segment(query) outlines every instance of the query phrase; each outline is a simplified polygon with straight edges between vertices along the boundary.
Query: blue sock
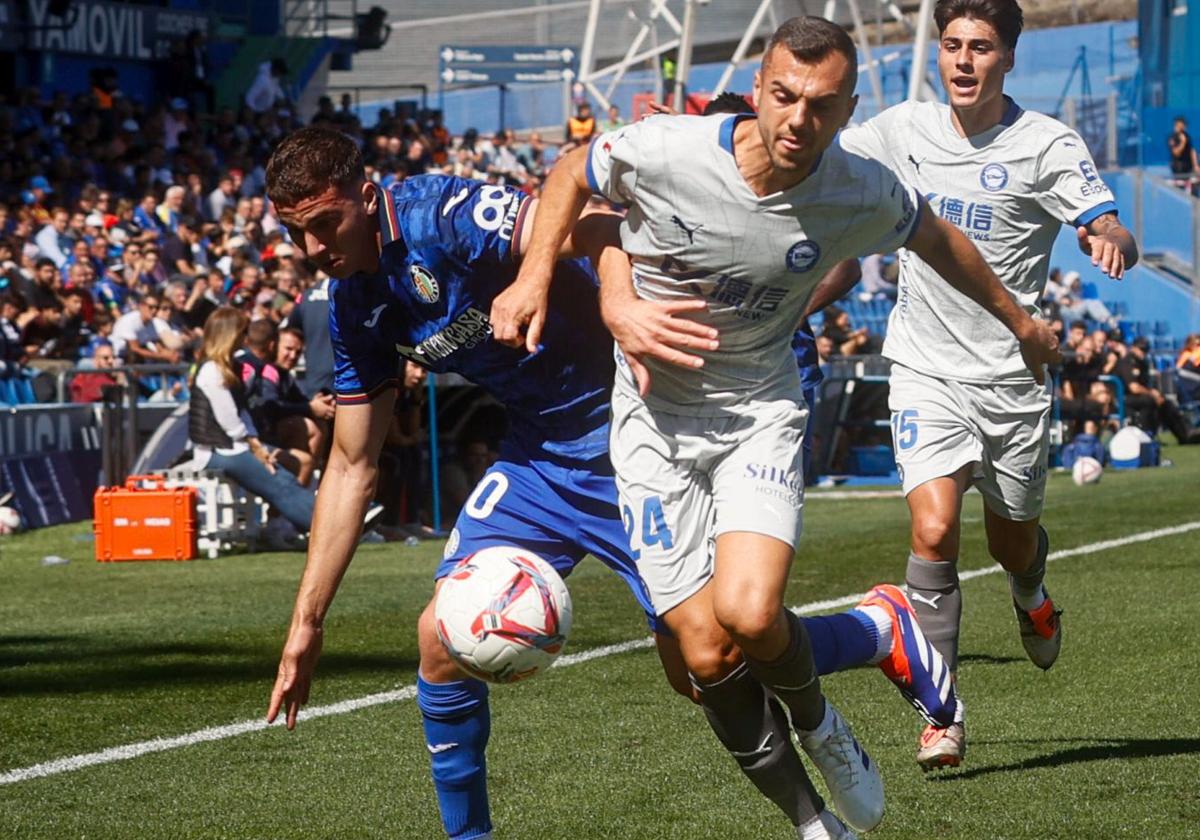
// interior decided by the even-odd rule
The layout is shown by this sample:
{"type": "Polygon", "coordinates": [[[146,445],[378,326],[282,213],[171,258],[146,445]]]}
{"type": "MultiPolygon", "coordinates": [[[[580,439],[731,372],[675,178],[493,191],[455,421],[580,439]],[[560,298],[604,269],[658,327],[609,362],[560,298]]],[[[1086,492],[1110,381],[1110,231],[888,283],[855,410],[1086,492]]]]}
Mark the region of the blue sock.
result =
{"type": "Polygon", "coordinates": [[[810,638],[817,671],[822,676],[859,665],[869,663],[876,654],[879,642],[879,632],[874,623],[869,617],[857,610],[851,610],[844,613],[815,617],[803,617],[802,620],[810,638]]]}
{"type": "Polygon", "coordinates": [[[433,778],[444,830],[454,840],[482,837],[491,831],[486,781],[485,751],[490,731],[490,716],[487,683],[472,679],[439,684],[429,683],[418,674],[417,687],[417,703],[422,713],[425,736],[431,756],[433,778]]]}

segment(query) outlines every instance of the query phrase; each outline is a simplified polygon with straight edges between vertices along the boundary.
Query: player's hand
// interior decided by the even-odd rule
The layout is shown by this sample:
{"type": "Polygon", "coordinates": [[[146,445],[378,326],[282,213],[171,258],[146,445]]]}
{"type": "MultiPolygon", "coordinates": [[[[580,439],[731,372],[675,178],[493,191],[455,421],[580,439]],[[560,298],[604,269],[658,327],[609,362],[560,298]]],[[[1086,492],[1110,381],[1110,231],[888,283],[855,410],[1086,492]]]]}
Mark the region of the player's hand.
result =
{"type": "Polygon", "coordinates": [[[548,289],[539,284],[524,282],[519,278],[493,300],[490,316],[494,339],[508,347],[520,348],[523,344],[529,354],[537,351],[548,307],[548,289]]]}
{"type": "Polygon", "coordinates": [[[1034,319],[1032,330],[1020,339],[1020,347],[1022,358],[1038,384],[1043,385],[1045,381],[1045,366],[1059,364],[1062,360],[1057,335],[1047,322],[1034,319]]]}
{"type": "Polygon", "coordinates": [[[674,109],[667,105],[652,99],[646,106],[648,112],[653,114],[676,115],[677,113],[674,109]]]}
{"type": "Polygon", "coordinates": [[[273,723],[281,710],[285,710],[285,721],[287,729],[294,730],[300,707],[307,703],[313,675],[322,648],[323,638],[323,629],[307,623],[294,621],[282,654],[277,677],[273,688],[267,713],[267,723],[273,723]]]}
{"type": "Polygon", "coordinates": [[[719,344],[717,329],[683,317],[686,313],[704,311],[708,303],[701,299],[690,299],[666,301],[651,301],[636,299],[625,302],[620,307],[602,307],[602,317],[625,357],[638,384],[640,394],[645,397],[650,387],[650,374],[644,363],[644,358],[653,358],[683,367],[700,368],[705,363],[702,357],[686,352],[683,348],[710,351],[718,350],[719,344]]]}
{"type": "Polygon", "coordinates": [[[1086,227],[1080,225],[1077,229],[1078,243],[1081,251],[1085,254],[1091,256],[1093,265],[1099,267],[1108,277],[1118,280],[1122,279],[1125,271],[1125,258],[1116,240],[1107,234],[1093,235],[1089,233],[1086,227]]]}

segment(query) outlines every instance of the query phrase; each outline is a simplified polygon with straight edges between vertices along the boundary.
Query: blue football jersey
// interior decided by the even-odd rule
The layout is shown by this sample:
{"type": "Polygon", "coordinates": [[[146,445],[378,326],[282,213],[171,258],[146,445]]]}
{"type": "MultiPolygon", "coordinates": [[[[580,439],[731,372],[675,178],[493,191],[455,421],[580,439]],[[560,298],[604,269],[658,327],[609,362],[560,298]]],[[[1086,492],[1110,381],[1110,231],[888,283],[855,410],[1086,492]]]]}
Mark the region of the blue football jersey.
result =
{"type": "MultiPolygon", "coordinates": [[[[823,380],[819,359],[816,348],[814,334],[808,318],[804,318],[793,337],[791,345],[799,370],[802,387],[806,393],[810,390],[814,390],[823,380]]],[[[812,402],[810,398],[810,409],[812,402]]]]}
{"type": "Polygon", "coordinates": [[[511,440],[533,454],[590,459],[606,452],[608,403],[613,375],[612,341],[599,316],[597,278],[585,259],[557,263],[540,350],[533,355],[492,341],[489,314],[493,299],[516,279],[521,228],[531,199],[511,188],[440,175],[423,175],[380,189],[381,263],[376,275],[360,274],[330,283],[330,330],[334,354],[334,388],[340,403],[365,402],[381,390],[396,385],[406,358],[436,373],[455,372],[485,389],[509,409],[511,440]]]}

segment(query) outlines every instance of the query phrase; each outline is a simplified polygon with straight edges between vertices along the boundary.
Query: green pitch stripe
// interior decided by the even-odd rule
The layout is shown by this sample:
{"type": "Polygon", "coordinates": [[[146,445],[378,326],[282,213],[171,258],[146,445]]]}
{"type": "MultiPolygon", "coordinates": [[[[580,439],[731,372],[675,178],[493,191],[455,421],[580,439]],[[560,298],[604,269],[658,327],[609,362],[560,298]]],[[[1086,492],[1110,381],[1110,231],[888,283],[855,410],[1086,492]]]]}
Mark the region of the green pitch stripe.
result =
{"type": "MultiPolygon", "coordinates": [[[[0,785],[6,785],[59,774],[207,742],[222,740],[267,729],[270,725],[262,718],[209,728],[174,737],[153,739],[85,754],[76,755],[0,773],[0,785]]],[[[1200,520],[1176,526],[1152,530],[1053,552],[1047,558],[1051,561],[1099,552],[1186,533],[1200,529],[1200,520]]],[[[348,713],[375,706],[413,699],[416,695],[416,686],[407,686],[396,690],[378,693],[304,710],[299,715],[301,721],[348,713]]],[[[653,647],[653,639],[642,638],[622,643],[600,647],[560,657],[554,667],[566,667],[634,650],[653,647]]],[[[833,599],[814,602],[792,608],[798,614],[816,613],[856,604],[864,595],[855,594],[833,599]]],[[[959,578],[963,581],[1001,572],[1000,565],[991,566],[962,572],[959,578]]]]}

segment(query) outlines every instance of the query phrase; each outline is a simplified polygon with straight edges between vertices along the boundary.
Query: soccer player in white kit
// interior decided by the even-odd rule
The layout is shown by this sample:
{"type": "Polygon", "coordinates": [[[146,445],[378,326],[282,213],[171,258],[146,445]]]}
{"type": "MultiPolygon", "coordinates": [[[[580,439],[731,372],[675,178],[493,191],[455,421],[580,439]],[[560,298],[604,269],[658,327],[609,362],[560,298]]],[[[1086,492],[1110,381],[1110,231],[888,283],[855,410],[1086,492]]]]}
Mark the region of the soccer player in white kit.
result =
{"type": "MultiPolygon", "coordinates": [[[[911,516],[911,546],[906,575],[909,596],[927,637],[956,669],[961,603],[957,572],[962,495],[973,482],[984,497],[984,520],[990,555],[1006,569],[1022,642],[1031,660],[1045,670],[1055,662],[1061,645],[1060,615],[1043,584],[1049,540],[1039,522],[1045,493],[1051,396],[1026,368],[1010,332],[974,302],[946,287],[928,262],[911,250],[902,252],[898,302],[891,314],[883,354],[892,360],[890,403],[895,451],[911,516]]],[[[1133,236],[1117,221],[1116,206],[1080,136],[1055,119],[1022,109],[1003,93],[1005,75],[1012,67],[1023,15],[1016,0],[939,0],[934,11],[941,38],[937,65],[951,103],[905,102],[842,134],[843,148],[884,162],[925,196],[934,212],[970,237],[1019,305],[1034,314],[1047,280],[1051,248],[1062,223],[1076,227],[1080,247],[1105,274],[1116,279],[1138,258],[1133,236]]],[[[948,728],[929,726],[920,738],[917,760],[924,769],[958,765],[966,751],[965,730],[961,720],[948,728]]]]}
{"type": "Polygon", "coordinates": [[[908,245],[1019,336],[1028,365],[1038,371],[1057,354],[1052,334],[1016,305],[961,231],[930,212],[924,201],[877,161],[845,153],[833,140],[852,112],[858,56],[845,30],[819,18],[795,18],[782,25],[770,42],[754,86],[758,116],[654,117],[597,137],[589,149],[570,154],[554,168],[543,193],[538,226],[515,285],[492,305],[495,338],[514,342],[527,324],[526,347],[536,348],[557,243],[594,191],[628,207],[621,243],[633,260],[633,280],[607,257],[600,262],[602,311],[619,345],[610,444],[628,534],[656,610],[675,634],[711,727],[750,780],[788,816],[800,837],[852,837],[817,796],[789,739],[789,724],[824,777],[840,816],[859,830],[870,830],[883,818],[883,795],[879,772],[821,692],[808,636],[782,602],[802,521],[802,442],[807,416],[789,340],[819,278],[840,260],[908,245]],[[677,300],[690,317],[660,317],[662,300],[677,300]],[[732,658],[714,640],[731,637],[742,655],[732,658]]]}

